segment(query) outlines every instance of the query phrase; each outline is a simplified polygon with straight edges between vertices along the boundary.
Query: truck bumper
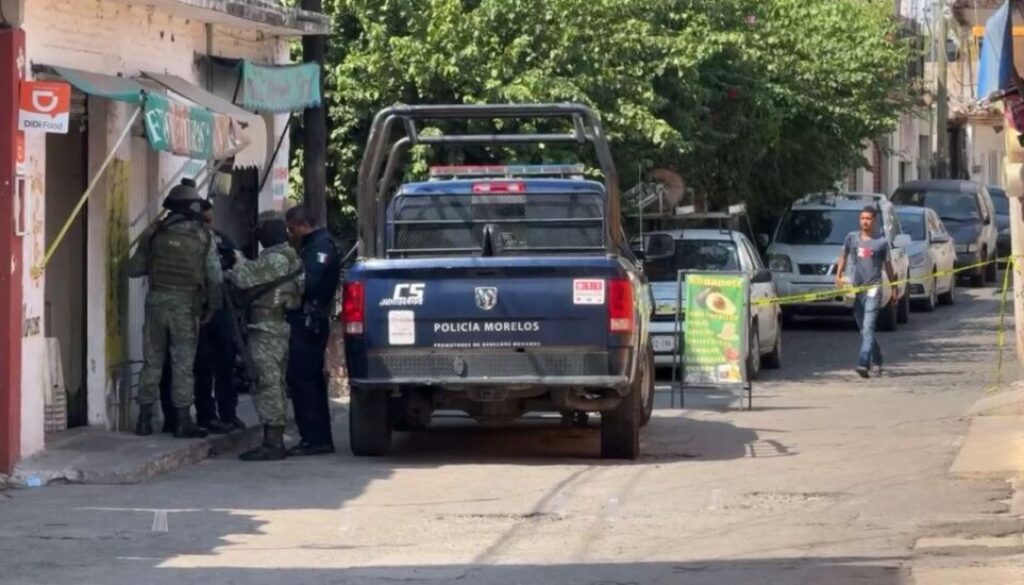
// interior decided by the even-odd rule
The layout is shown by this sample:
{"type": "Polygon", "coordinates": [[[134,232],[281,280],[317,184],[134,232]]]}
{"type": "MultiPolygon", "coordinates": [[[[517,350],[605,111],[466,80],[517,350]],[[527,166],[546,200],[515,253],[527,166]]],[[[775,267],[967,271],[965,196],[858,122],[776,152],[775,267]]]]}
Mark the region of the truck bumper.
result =
{"type": "MultiPolygon", "coordinates": [[[[613,389],[623,395],[630,386],[634,362],[632,348],[610,348],[602,350],[586,348],[564,349],[545,351],[496,351],[462,352],[415,350],[369,352],[362,361],[362,367],[352,368],[350,384],[365,387],[435,386],[451,390],[488,387],[533,390],[540,388],[571,387],[613,389]]],[[[349,364],[358,364],[358,360],[349,355],[349,364]]]]}

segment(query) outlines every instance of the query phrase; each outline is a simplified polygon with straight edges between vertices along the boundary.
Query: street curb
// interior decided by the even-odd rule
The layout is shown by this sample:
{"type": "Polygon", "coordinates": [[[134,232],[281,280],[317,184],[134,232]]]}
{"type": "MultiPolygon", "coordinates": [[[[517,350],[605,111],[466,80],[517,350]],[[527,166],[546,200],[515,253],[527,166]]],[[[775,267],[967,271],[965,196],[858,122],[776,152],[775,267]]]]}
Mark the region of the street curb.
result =
{"type": "Polygon", "coordinates": [[[181,447],[160,454],[135,466],[100,470],[90,469],[84,465],[76,465],[57,470],[45,470],[35,469],[19,464],[10,476],[0,476],[0,486],[21,488],[42,486],[53,482],[83,484],[132,484],[144,482],[154,477],[171,472],[223,453],[243,448],[253,447],[260,440],[262,428],[257,424],[240,432],[227,435],[212,435],[204,439],[180,440],[181,447]]]}
{"type": "Polygon", "coordinates": [[[1024,414],[1024,388],[1018,388],[1012,390],[1006,391],[979,399],[965,412],[964,417],[1004,415],[1017,415],[1024,414]]]}

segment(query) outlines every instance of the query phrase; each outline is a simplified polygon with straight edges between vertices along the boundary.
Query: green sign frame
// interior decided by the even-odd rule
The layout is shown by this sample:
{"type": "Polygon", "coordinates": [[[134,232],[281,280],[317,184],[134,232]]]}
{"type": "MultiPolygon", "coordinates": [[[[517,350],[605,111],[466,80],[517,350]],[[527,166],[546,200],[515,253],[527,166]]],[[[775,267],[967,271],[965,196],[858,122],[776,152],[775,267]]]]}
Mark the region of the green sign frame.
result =
{"type": "Polygon", "coordinates": [[[679,275],[680,292],[685,288],[686,296],[681,353],[684,386],[743,386],[750,388],[750,375],[747,366],[750,343],[750,281],[746,273],[728,272],[700,273],[687,272],[679,275]]]}

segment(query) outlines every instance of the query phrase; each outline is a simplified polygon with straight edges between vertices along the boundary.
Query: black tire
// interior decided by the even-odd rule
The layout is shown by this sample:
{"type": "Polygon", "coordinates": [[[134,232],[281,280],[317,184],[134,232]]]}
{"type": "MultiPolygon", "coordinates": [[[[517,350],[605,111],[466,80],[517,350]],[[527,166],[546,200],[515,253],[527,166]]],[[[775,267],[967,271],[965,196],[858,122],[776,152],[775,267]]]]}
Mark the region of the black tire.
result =
{"type": "Polygon", "coordinates": [[[957,280],[956,275],[954,275],[951,280],[949,291],[938,296],[938,302],[940,305],[947,306],[955,304],[955,296],[957,280]]]}
{"type": "Polygon", "coordinates": [[[905,290],[899,301],[897,312],[897,321],[901,324],[905,324],[909,322],[910,310],[910,306],[909,285],[905,290]]]}
{"type": "Polygon", "coordinates": [[[392,435],[388,410],[388,392],[381,390],[376,390],[356,387],[352,389],[349,413],[350,449],[355,456],[380,456],[385,455],[390,451],[392,435]]]}
{"type": "Polygon", "coordinates": [[[780,322],[778,328],[775,343],[771,352],[762,357],[762,367],[766,369],[771,369],[773,370],[781,368],[782,364],[782,326],[780,322]]]}
{"type": "Polygon", "coordinates": [[[796,322],[796,316],[790,311],[782,310],[782,327],[786,329],[791,329],[795,326],[796,322]]]}
{"type": "Polygon", "coordinates": [[[602,412],[601,417],[601,458],[606,459],[621,459],[634,460],[639,457],[640,447],[639,429],[643,407],[641,403],[641,393],[637,391],[638,387],[634,385],[615,410],[602,412]]]}
{"type": "Polygon", "coordinates": [[[989,283],[996,283],[998,280],[998,262],[993,261],[992,263],[986,266],[986,281],[989,283]]]}
{"type": "Polygon", "coordinates": [[[642,371],[638,383],[638,387],[643,388],[643,394],[645,397],[641,415],[640,426],[642,427],[648,424],[653,414],[655,394],[655,370],[654,355],[652,350],[649,347],[646,352],[646,359],[641,364],[642,371]]]}
{"type": "MultiPolygon", "coordinates": [[[[982,266],[974,270],[970,276],[970,285],[974,288],[984,287],[986,279],[986,266],[982,266]]],[[[984,251],[981,258],[982,263],[988,259],[984,251]]]]}
{"type": "Polygon", "coordinates": [[[877,329],[880,331],[891,332],[897,330],[898,314],[898,304],[890,300],[887,306],[880,311],[877,322],[877,329]]]}
{"type": "Polygon", "coordinates": [[[926,312],[933,312],[935,309],[939,301],[937,290],[938,290],[938,278],[933,275],[933,282],[931,290],[926,300],[921,303],[921,308],[926,312]]]}
{"type": "Polygon", "coordinates": [[[756,380],[760,371],[761,363],[760,348],[759,331],[756,322],[750,329],[750,334],[747,363],[748,380],[756,380]]]}

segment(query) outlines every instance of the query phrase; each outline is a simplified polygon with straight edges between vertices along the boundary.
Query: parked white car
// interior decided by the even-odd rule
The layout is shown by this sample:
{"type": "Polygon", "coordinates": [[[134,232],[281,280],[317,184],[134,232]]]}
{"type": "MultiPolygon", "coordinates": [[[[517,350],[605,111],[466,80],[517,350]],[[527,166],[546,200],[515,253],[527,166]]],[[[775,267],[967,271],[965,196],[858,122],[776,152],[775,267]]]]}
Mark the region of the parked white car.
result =
{"type": "Polygon", "coordinates": [[[781,367],[782,351],[781,313],[778,305],[773,303],[755,305],[756,300],[774,298],[776,294],[771,272],[766,269],[750,240],[739,231],[711,229],[686,229],[654,232],[647,235],[646,242],[672,240],[667,253],[665,244],[659,242],[660,258],[645,262],[645,271],[651,283],[655,309],[650,326],[656,366],[667,367],[679,362],[673,357],[677,350],[675,331],[675,318],[680,294],[685,308],[685,289],[679,292],[677,276],[679,270],[706,272],[742,272],[748,275],[751,283],[750,344],[748,370],[753,379],[762,367],[773,369],[781,367]]]}
{"type": "Polygon", "coordinates": [[[933,311],[938,304],[953,304],[955,296],[956,275],[952,273],[956,263],[957,255],[953,240],[935,211],[929,208],[909,206],[897,206],[897,212],[903,231],[913,240],[907,249],[911,273],[910,298],[917,303],[926,311],[933,311]]]}
{"type": "MultiPolygon", "coordinates": [[[[779,295],[783,297],[828,291],[835,288],[836,264],[848,233],[859,231],[859,214],[868,205],[876,207],[878,236],[884,235],[890,243],[890,256],[900,290],[900,302],[892,302],[888,276],[883,272],[882,300],[883,308],[879,315],[878,328],[884,331],[896,330],[897,322],[904,323],[909,320],[910,299],[907,294],[910,271],[906,248],[912,241],[903,232],[893,206],[884,195],[869,193],[812,194],[793,203],[781,219],[768,252],[769,263],[779,295]]],[[[838,294],[833,297],[808,302],[786,303],[783,307],[784,316],[826,314],[852,314],[853,298],[848,295],[838,294]]],[[[848,263],[848,279],[854,266],[848,263]]]]}

